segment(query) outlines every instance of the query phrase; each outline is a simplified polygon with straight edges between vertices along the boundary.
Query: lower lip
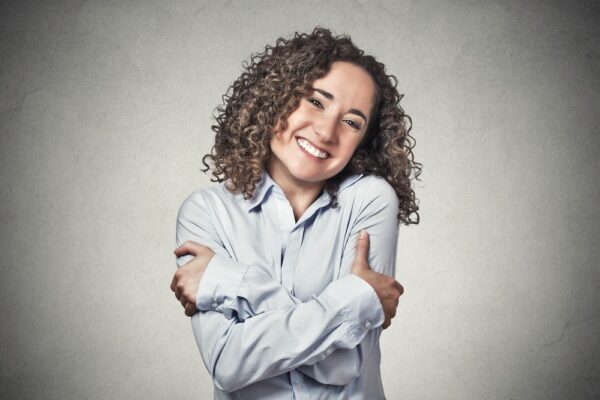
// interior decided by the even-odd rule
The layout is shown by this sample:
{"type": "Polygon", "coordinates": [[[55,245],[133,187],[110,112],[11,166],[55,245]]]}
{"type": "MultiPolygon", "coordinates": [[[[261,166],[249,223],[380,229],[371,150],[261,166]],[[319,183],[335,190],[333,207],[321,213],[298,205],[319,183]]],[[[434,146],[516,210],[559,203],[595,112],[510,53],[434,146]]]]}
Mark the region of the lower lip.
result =
{"type": "Polygon", "coordinates": [[[296,141],[298,146],[302,152],[310,158],[316,161],[321,161],[321,162],[326,160],[330,157],[328,156],[327,158],[323,159],[315,156],[311,154],[302,147],[300,145],[296,139],[296,141]]]}

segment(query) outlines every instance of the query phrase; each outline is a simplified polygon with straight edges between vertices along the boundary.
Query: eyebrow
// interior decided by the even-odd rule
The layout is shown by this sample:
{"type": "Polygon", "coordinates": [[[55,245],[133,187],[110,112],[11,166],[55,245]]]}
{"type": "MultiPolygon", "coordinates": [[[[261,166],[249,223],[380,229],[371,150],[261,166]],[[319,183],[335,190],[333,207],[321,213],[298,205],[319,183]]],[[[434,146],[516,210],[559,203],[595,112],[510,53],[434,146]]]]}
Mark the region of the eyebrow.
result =
{"type": "MultiPolygon", "coordinates": [[[[333,94],[321,89],[312,87],[312,89],[317,92],[319,93],[329,100],[333,100],[334,98],[333,94]]],[[[357,109],[353,108],[348,111],[348,112],[359,116],[364,119],[365,123],[369,122],[368,121],[368,120],[364,113],[357,109]]]]}

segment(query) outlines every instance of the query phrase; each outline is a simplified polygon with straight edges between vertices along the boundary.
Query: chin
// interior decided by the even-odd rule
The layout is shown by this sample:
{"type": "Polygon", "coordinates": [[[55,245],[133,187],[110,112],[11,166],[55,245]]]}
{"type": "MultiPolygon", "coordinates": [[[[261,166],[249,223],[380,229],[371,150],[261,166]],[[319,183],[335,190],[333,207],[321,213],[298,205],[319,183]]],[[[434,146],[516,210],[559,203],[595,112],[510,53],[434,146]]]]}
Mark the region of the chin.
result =
{"type": "Polygon", "coordinates": [[[313,183],[323,182],[324,181],[329,178],[325,178],[317,176],[312,176],[314,175],[308,176],[300,174],[294,174],[295,178],[301,181],[313,183]]]}

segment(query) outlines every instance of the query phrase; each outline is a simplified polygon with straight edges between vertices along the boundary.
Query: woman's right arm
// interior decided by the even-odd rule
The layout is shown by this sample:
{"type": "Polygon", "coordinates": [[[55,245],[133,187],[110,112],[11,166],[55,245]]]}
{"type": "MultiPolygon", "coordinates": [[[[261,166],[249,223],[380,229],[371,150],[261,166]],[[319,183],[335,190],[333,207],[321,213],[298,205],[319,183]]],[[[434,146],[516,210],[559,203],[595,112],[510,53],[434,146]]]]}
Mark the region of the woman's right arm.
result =
{"type": "MultiPolygon", "coordinates": [[[[370,331],[383,323],[383,313],[377,297],[370,286],[356,275],[349,275],[332,283],[319,295],[306,302],[281,309],[264,312],[241,322],[234,318],[228,319],[223,313],[214,311],[198,312],[192,316],[192,328],[203,360],[217,387],[225,391],[230,392],[268,378],[279,375],[302,366],[316,364],[337,349],[354,349],[370,331]]],[[[330,371],[330,376],[336,375],[330,371]]]]}

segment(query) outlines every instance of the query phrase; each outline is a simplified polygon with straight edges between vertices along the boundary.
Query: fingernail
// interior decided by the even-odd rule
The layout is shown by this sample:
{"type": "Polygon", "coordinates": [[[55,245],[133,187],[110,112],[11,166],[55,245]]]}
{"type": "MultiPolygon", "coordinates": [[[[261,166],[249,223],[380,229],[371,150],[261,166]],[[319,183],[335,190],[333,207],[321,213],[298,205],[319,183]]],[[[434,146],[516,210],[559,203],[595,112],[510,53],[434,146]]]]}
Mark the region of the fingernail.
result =
{"type": "Polygon", "coordinates": [[[366,238],[366,234],[367,234],[365,230],[361,230],[359,234],[359,239],[363,239],[366,238]]]}

